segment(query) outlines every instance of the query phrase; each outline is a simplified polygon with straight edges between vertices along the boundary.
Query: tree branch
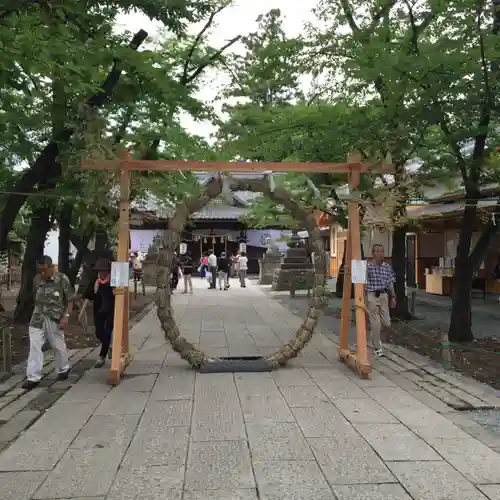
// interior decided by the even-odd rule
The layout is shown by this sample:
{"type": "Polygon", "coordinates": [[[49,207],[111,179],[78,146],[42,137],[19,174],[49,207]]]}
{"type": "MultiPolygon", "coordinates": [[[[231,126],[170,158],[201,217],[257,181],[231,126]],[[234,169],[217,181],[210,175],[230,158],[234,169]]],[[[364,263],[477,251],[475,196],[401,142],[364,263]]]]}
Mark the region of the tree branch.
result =
{"type": "Polygon", "coordinates": [[[131,122],[135,111],[135,105],[131,105],[127,107],[123,120],[114,137],[113,142],[114,146],[118,146],[125,137],[127,129],[131,122]]]}
{"type": "Polygon", "coordinates": [[[468,175],[467,166],[462,154],[461,150],[456,140],[453,139],[453,135],[448,125],[441,108],[438,108],[441,115],[439,122],[440,127],[445,137],[445,140],[448,144],[454,155],[456,159],[465,185],[467,184],[469,176],[468,175]]]}
{"type": "Polygon", "coordinates": [[[349,2],[349,0],[341,0],[342,7],[344,14],[351,29],[354,34],[358,33],[361,31],[354,18],[354,14],[351,6],[349,2]]]}
{"type": "Polygon", "coordinates": [[[431,23],[437,15],[437,11],[429,11],[419,25],[417,23],[414,14],[412,6],[408,0],[405,0],[405,3],[408,9],[409,18],[410,22],[410,38],[411,52],[418,56],[419,53],[418,40],[423,31],[428,28],[431,23]]]}
{"type": "Polygon", "coordinates": [[[379,10],[374,16],[373,15],[372,21],[370,24],[370,32],[373,32],[377,25],[380,20],[381,19],[389,13],[392,8],[396,3],[397,0],[388,0],[379,10]]]}
{"type": "MultiPolygon", "coordinates": [[[[465,185],[468,183],[469,178],[466,161],[463,156],[459,145],[453,137],[453,135],[448,125],[445,114],[439,103],[432,99],[431,100],[431,105],[436,115],[436,121],[445,137],[446,142],[455,156],[461,174],[465,185]]],[[[430,90],[430,85],[418,80],[412,75],[408,73],[407,76],[425,91],[430,90]]]]}
{"type": "Polygon", "coordinates": [[[500,199],[499,197],[492,216],[483,230],[477,242],[469,256],[470,261],[473,268],[476,272],[484,258],[492,238],[498,230],[498,225],[500,222],[500,199]]]}
{"type": "Polygon", "coordinates": [[[476,135],[473,153],[473,165],[470,174],[471,180],[476,183],[479,182],[479,176],[480,168],[479,164],[483,159],[491,116],[491,112],[494,106],[494,98],[491,91],[488,70],[488,64],[485,52],[484,39],[481,28],[482,15],[482,11],[478,10],[476,27],[478,31],[481,60],[481,66],[484,82],[484,92],[480,109],[480,119],[478,125],[478,134],[476,135]]]}
{"type": "MultiPolygon", "coordinates": [[[[112,96],[112,94],[121,76],[123,69],[123,63],[121,59],[115,58],[113,64],[113,66],[107,77],[99,90],[91,98],[87,100],[86,105],[91,108],[96,108],[100,107],[108,101],[112,96]]],[[[146,39],[148,35],[147,31],[140,29],[134,36],[128,45],[128,48],[135,51],[139,48],[146,39]]]]}
{"type": "Polygon", "coordinates": [[[203,37],[208,30],[212,25],[215,18],[228,4],[223,4],[211,13],[207,21],[199,32],[196,36],[193,42],[188,51],[185,61],[182,74],[180,80],[181,85],[186,85],[189,80],[189,66],[192,61],[193,56],[196,50],[201,42],[203,37]]]}
{"type": "Polygon", "coordinates": [[[230,40],[218,50],[215,52],[196,68],[196,70],[191,73],[183,84],[186,85],[190,83],[198,77],[211,63],[220,58],[224,51],[233,45],[242,38],[240,34],[230,40]]]}
{"type": "Polygon", "coordinates": [[[388,182],[383,174],[380,174],[377,176],[379,179],[383,184],[383,185],[387,187],[388,186],[388,182]]]}
{"type": "MultiPolygon", "coordinates": [[[[396,3],[397,0],[387,0],[381,7],[373,16],[369,26],[366,35],[369,36],[375,29],[382,18],[387,15],[392,8],[396,3]]],[[[360,33],[364,31],[356,22],[354,18],[354,12],[348,0],[341,0],[342,8],[347,21],[353,33],[360,33]]]]}

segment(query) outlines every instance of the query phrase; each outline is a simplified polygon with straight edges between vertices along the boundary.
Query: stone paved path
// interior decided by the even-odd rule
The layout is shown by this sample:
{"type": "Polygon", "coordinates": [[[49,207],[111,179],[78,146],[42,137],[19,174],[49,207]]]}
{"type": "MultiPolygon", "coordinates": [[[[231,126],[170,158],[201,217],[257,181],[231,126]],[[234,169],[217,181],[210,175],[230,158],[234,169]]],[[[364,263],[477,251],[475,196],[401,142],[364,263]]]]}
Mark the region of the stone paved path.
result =
{"type": "MultiPolygon", "coordinates": [[[[52,499],[121,500],[333,500],[500,500],[500,456],[485,442],[472,436],[456,423],[457,412],[443,403],[404,389],[392,367],[378,363],[372,380],[361,380],[335,360],[335,344],[320,333],[302,355],[289,366],[273,373],[239,374],[197,374],[168,349],[153,311],[132,329],[132,340],[137,352],[122,383],[111,390],[104,382],[107,374],[102,370],[90,370],[39,419],[0,454],[0,499],[5,500],[52,499]]],[[[194,296],[175,295],[175,309],[182,333],[214,355],[251,355],[269,351],[289,338],[301,321],[254,285],[225,292],[205,290],[205,282],[197,281],[194,296]]]]}

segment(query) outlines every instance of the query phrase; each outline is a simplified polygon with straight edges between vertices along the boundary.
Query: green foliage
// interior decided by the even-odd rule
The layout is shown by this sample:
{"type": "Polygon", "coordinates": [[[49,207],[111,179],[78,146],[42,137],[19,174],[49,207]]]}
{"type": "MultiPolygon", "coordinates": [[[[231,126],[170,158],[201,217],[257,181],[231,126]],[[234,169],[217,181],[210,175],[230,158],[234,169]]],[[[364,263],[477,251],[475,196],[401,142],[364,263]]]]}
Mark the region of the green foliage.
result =
{"type": "Polygon", "coordinates": [[[441,170],[462,176],[465,183],[470,177],[479,179],[485,157],[484,136],[495,137],[497,128],[494,107],[495,80],[499,44],[491,3],[468,0],[412,2],[347,1],[321,0],[317,10],[318,16],[326,23],[327,29],[321,31],[311,27],[311,54],[320,70],[327,72],[329,85],[340,74],[336,91],[360,102],[369,103],[376,111],[376,120],[379,124],[378,150],[390,152],[396,165],[403,165],[411,157],[417,154],[425,158],[430,173],[435,173],[439,162],[441,170]],[[469,152],[463,152],[464,143],[472,141],[476,147],[475,158],[468,160],[469,152]]]}
{"type": "MultiPolygon", "coordinates": [[[[344,212],[342,206],[334,207],[329,206],[328,202],[331,186],[329,185],[319,187],[313,184],[306,174],[290,174],[275,176],[273,180],[276,186],[280,186],[285,188],[305,207],[313,211],[323,211],[335,216],[341,225],[344,221],[344,212]]],[[[249,211],[243,219],[245,223],[251,227],[258,228],[275,227],[282,228],[301,228],[301,221],[294,219],[282,205],[277,205],[266,197],[260,196],[253,201],[249,211]]]]}
{"type": "MultiPolygon", "coordinates": [[[[187,133],[179,123],[180,112],[187,112],[196,119],[213,118],[212,108],[194,97],[205,67],[218,65],[222,53],[234,40],[219,49],[205,43],[215,16],[225,5],[226,1],[187,0],[171,3],[163,0],[82,2],[70,0],[58,6],[48,2],[18,2],[17,8],[0,8],[0,61],[3,70],[0,76],[0,131],[3,140],[0,146],[1,188],[0,199],[5,203],[15,182],[23,173],[12,168],[34,163],[51,138],[59,141],[59,159],[64,169],[56,187],[28,198],[22,221],[29,220],[30,212],[48,200],[57,213],[68,202],[72,204],[74,232],[81,235],[92,225],[115,226],[117,212],[117,178],[114,173],[83,171],[79,165],[83,158],[115,158],[117,147],[127,147],[137,158],[202,159],[214,156],[204,141],[187,133]],[[164,25],[166,35],[140,52],[128,47],[132,33],[117,34],[112,28],[119,11],[140,11],[164,25]],[[117,63],[123,70],[111,97],[99,111],[93,111],[82,105],[89,97],[102,91],[103,83],[117,63]],[[199,34],[193,37],[185,32],[189,23],[206,21],[199,34]],[[64,140],[66,126],[76,130],[70,141],[64,140]]],[[[132,195],[139,201],[152,194],[171,203],[183,196],[194,184],[192,176],[178,173],[168,174],[134,174],[132,195]]]]}
{"type": "Polygon", "coordinates": [[[226,61],[232,82],[224,94],[225,97],[240,98],[259,106],[276,106],[288,104],[293,100],[302,97],[299,87],[298,78],[301,74],[300,62],[299,58],[303,44],[300,38],[290,38],[285,35],[280,9],[272,9],[267,14],[258,16],[258,30],[241,39],[245,51],[243,55],[234,55],[226,61]]]}

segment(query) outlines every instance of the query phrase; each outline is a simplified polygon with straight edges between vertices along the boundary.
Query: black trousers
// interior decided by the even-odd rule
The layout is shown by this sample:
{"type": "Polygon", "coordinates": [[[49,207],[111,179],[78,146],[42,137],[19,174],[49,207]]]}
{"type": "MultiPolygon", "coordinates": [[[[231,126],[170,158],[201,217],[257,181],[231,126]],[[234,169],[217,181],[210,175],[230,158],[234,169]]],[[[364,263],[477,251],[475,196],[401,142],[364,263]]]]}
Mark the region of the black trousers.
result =
{"type": "Polygon", "coordinates": [[[217,274],[217,269],[214,265],[214,267],[211,266],[210,268],[211,276],[211,285],[209,285],[213,288],[216,288],[217,274]]]}
{"type": "Polygon", "coordinates": [[[171,289],[174,290],[177,288],[179,280],[179,273],[174,271],[172,273],[171,285],[171,289]]]}
{"type": "Polygon", "coordinates": [[[101,343],[101,349],[99,355],[99,357],[105,358],[110,348],[112,339],[113,324],[113,320],[106,316],[99,314],[94,315],[95,332],[97,337],[101,343]]]}

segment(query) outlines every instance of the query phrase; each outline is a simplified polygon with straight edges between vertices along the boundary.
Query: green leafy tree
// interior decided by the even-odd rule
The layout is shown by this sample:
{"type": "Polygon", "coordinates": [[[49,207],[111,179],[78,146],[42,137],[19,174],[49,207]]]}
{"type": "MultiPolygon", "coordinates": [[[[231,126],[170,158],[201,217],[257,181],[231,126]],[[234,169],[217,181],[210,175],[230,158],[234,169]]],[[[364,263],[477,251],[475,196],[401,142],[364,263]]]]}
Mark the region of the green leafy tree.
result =
{"type": "Polygon", "coordinates": [[[257,31],[241,38],[244,51],[244,55],[234,54],[226,60],[226,67],[231,77],[231,82],[224,93],[224,97],[238,100],[262,107],[271,106],[280,106],[288,104],[302,96],[299,86],[299,78],[301,74],[301,68],[300,57],[302,42],[300,38],[288,37],[284,30],[280,9],[272,9],[266,14],[257,17],[258,27],[257,31]]]}
{"type": "MultiPolygon", "coordinates": [[[[226,101],[223,110],[227,117],[219,122],[220,127],[218,137],[224,156],[229,158],[233,155],[239,158],[271,161],[272,157],[264,156],[270,151],[259,152],[246,149],[241,150],[242,141],[247,137],[251,139],[253,127],[258,126],[260,119],[267,120],[269,113],[280,113],[281,109],[291,105],[302,97],[299,80],[301,75],[300,58],[302,43],[299,38],[289,38],[284,31],[280,10],[274,9],[266,14],[258,17],[258,31],[241,38],[244,54],[233,54],[225,59],[225,66],[230,76],[230,83],[222,94],[226,101]]],[[[280,158],[274,160],[279,162],[280,158]]]]}
{"type": "MultiPolygon", "coordinates": [[[[13,187],[13,194],[6,199],[0,218],[0,250],[5,247],[6,237],[27,196],[36,190],[53,188],[62,176],[63,168],[60,156],[83,135],[87,143],[92,143],[96,132],[96,122],[109,112],[108,108],[124,75],[134,74],[136,84],[153,81],[152,75],[160,76],[162,72],[151,59],[150,52],[136,50],[146,41],[147,33],[141,29],[133,36],[129,34],[118,35],[113,32],[114,19],[121,9],[142,11],[151,18],[164,23],[165,27],[181,40],[177,43],[183,45],[187,24],[212,18],[226,4],[213,1],[193,0],[167,6],[161,0],[129,2],[106,1],[89,3],[72,0],[55,5],[50,2],[20,2],[14,7],[5,7],[0,10],[0,61],[3,69],[0,84],[0,129],[7,140],[2,144],[0,157],[9,165],[25,162],[30,163],[13,187]],[[51,127],[55,117],[59,123],[58,127],[51,127]]],[[[213,61],[215,51],[204,53],[204,68],[213,61]]],[[[185,69],[186,84],[193,75],[190,57],[185,69]]],[[[206,47],[200,38],[191,56],[200,57],[201,46],[206,47]]],[[[129,96],[133,103],[135,91],[129,96]]],[[[163,66],[163,75],[169,69],[163,66]]],[[[171,78],[158,81],[167,83],[171,78]]]]}
{"type": "Polygon", "coordinates": [[[406,270],[406,203],[415,189],[406,166],[423,142],[428,128],[433,122],[426,109],[426,104],[415,98],[414,87],[411,81],[411,73],[418,64],[418,57],[412,49],[413,43],[423,36],[442,6],[391,0],[363,2],[356,0],[322,0],[315,11],[324,27],[310,27],[309,52],[310,68],[314,73],[322,75],[326,92],[343,95],[345,99],[369,109],[366,130],[361,132],[360,148],[366,161],[378,161],[390,157],[394,166],[392,181],[379,177],[383,187],[377,194],[385,202],[387,218],[393,230],[392,261],[396,274],[397,316],[404,318],[409,318],[405,286],[406,270]]]}
{"type": "MultiPolygon", "coordinates": [[[[138,157],[149,158],[182,154],[193,141],[182,134],[178,119],[179,110],[184,110],[199,118],[211,117],[211,109],[192,97],[205,68],[217,63],[222,53],[236,41],[237,37],[216,50],[205,42],[216,15],[227,4],[197,1],[167,8],[161,2],[129,3],[125,8],[137,8],[163,23],[172,32],[157,46],[138,52],[138,48],[146,39],[147,33],[141,30],[134,35],[114,35],[112,26],[122,2],[102,2],[94,6],[70,1],[58,10],[44,2],[2,12],[0,22],[12,29],[9,33],[0,35],[0,43],[9,49],[3,52],[6,71],[0,94],[6,113],[0,116],[0,127],[8,140],[2,144],[0,158],[8,169],[26,161],[30,165],[12,178],[0,218],[0,241],[14,223],[21,208],[32,195],[39,195],[39,201],[30,201],[33,219],[28,235],[23,284],[18,300],[18,318],[29,315],[31,301],[31,276],[34,272],[36,259],[43,250],[44,237],[56,220],[60,233],[60,266],[74,279],[90,239],[96,234],[104,250],[106,237],[117,218],[117,198],[109,195],[117,187],[114,175],[82,172],[79,164],[82,157],[113,158],[118,146],[128,147],[138,157]],[[197,37],[186,36],[187,22],[202,21],[206,22],[197,37]],[[79,250],[73,269],[69,268],[70,239],[79,250]],[[25,69],[19,76],[16,71],[19,66],[25,69]],[[93,215],[89,216],[88,207],[93,207],[93,215]],[[36,45],[40,50],[32,52],[36,45]]],[[[170,187],[175,188],[175,174],[168,177],[170,187]]],[[[136,192],[140,193],[142,179],[138,175],[136,192]]]]}
{"type": "MultiPolygon", "coordinates": [[[[366,117],[371,111],[360,107],[351,106],[344,102],[338,102],[334,104],[312,102],[308,104],[301,103],[280,108],[254,108],[254,114],[248,113],[247,120],[253,124],[249,127],[242,127],[228,147],[236,154],[246,158],[257,156],[285,161],[304,162],[344,163],[350,152],[361,146],[360,134],[368,129],[366,117]]],[[[325,211],[329,213],[341,223],[345,223],[345,200],[341,202],[336,188],[345,187],[347,179],[346,174],[289,174],[278,178],[286,179],[288,188],[302,194],[302,201],[313,210],[325,211]]],[[[274,220],[275,225],[289,226],[289,216],[284,216],[280,207],[272,208],[272,204],[263,198],[258,198],[252,205],[248,218],[252,225],[263,227],[274,220]]],[[[371,181],[364,179],[364,187],[371,186],[371,181]]]]}
{"type": "MultiPolygon", "coordinates": [[[[224,110],[229,119],[220,122],[219,139],[219,148],[223,157],[259,161],[281,161],[296,158],[302,148],[307,156],[305,150],[312,147],[311,143],[303,144],[305,135],[314,136],[314,130],[317,125],[313,116],[317,117],[319,112],[316,107],[307,108],[304,94],[300,88],[300,79],[303,74],[301,59],[303,44],[302,39],[288,37],[284,31],[280,10],[274,9],[258,17],[258,30],[242,38],[244,53],[226,59],[226,66],[231,78],[230,83],[223,94],[227,101],[224,110]]],[[[283,227],[296,227],[297,223],[283,211],[283,207],[275,206],[263,197],[258,197],[252,204],[250,212],[246,218],[247,223],[256,227],[272,226],[283,227]]],[[[285,182],[295,192],[305,194],[311,189],[305,176],[280,176],[279,182],[285,182]]]]}
{"type": "MultiPolygon", "coordinates": [[[[482,184],[491,171],[487,158],[488,141],[494,141],[498,127],[495,102],[499,17],[497,2],[474,2],[470,0],[457,0],[450,2],[409,2],[405,1],[369,2],[324,0],[317,11],[330,28],[325,32],[315,33],[313,43],[325,57],[318,70],[326,69],[331,78],[339,77],[343,89],[363,102],[378,103],[381,137],[374,145],[379,151],[386,150],[391,154],[395,168],[394,176],[401,207],[393,212],[398,216],[406,202],[408,191],[406,160],[417,152],[428,159],[425,153],[431,150],[439,155],[440,169],[432,162],[426,173],[428,177],[441,170],[440,178],[456,176],[463,181],[467,201],[457,249],[456,272],[450,331],[450,340],[459,341],[471,340],[470,293],[473,276],[496,229],[488,224],[474,249],[470,248],[482,184]]],[[[397,288],[402,291],[404,272],[404,225],[394,230],[393,261],[398,278],[397,288]]]]}
{"type": "MultiPolygon", "coordinates": [[[[493,182],[498,182],[498,164],[495,147],[498,142],[499,119],[497,111],[497,79],[499,67],[498,59],[500,19],[500,9],[497,2],[473,2],[464,0],[450,3],[447,7],[446,16],[439,16],[432,26],[431,36],[421,39],[415,47],[422,60],[428,60],[431,53],[437,55],[425,75],[421,70],[414,75],[413,87],[417,97],[427,104],[436,124],[428,146],[421,156],[429,155],[429,151],[436,160],[428,162],[428,170],[460,179],[465,195],[465,207],[460,228],[455,263],[455,275],[449,336],[451,341],[472,341],[471,320],[471,288],[474,275],[479,269],[498,229],[495,217],[490,218],[481,226],[481,234],[473,246],[472,239],[479,218],[478,201],[486,195],[482,193],[482,187],[493,182]]],[[[495,215],[500,216],[500,196],[495,215]]]]}

